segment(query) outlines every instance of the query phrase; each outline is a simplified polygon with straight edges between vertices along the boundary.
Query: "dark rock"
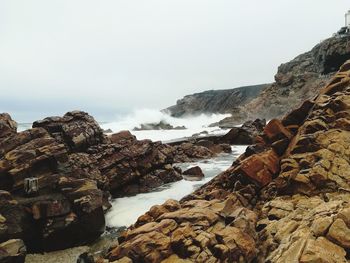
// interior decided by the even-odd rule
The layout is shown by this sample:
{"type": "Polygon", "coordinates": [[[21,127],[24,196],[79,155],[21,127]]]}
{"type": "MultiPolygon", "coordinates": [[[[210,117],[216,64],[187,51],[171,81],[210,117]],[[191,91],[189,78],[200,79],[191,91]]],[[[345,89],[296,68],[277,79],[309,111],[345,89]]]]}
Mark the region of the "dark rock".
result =
{"type": "Polygon", "coordinates": [[[109,138],[112,143],[124,145],[130,144],[136,141],[136,136],[133,135],[129,132],[131,131],[124,130],[126,131],[121,131],[117,133],[115,133],[109,136],[109,138]]]}
{"type": "Polygon", "coordinates": [[[164,121],[160,121],[159,123],[151,123],[141,124],[140,127],[136,127],[133,129],[134,131],[151,130],[183,130],[187,128],[184,126],[177,126],[175,127],[164,121]]]}
{"type": "Polygon", "coordinates": [[[258,119],[254,121],[249,121],[245,123],[240,127],[236,127],[231,129],[228,133],[223,136],[222,135],[221,141],[231,144],[236,145],[247,145],[255,143],[257,139],[256,139],[258,135],[262,132],[266,122],[263,118],[263,120],[258,119]]]}
{"type": "Polygon", "coordinates": [[[67,112],[63,117],[50,117],[43,120],[37,121],[33,123],[33,128],[37,127],[41,127],[45,129],[58,141],[66,144],[69,149],[73,151],[85,151],[88,147],[104,142],[106,138],[103,133],[103,131],[93,117],[89,115],[86,112],[78,111],[67,112]]]}
{"type": "Polygon", "coordinates": [[[183,172],[183,177],[185,180],[192,181],[199,181],[203,179],[204,177],[204,175],[200,167],[199,166],[195,166],[195,167],[190,168],[187,170],[183,172]]]}
{"type": "Polygon", "coordinates": [[[12,119],[10,115],[6,113],[2,113],[1,115],[0,113],[0,140],[3,140],[17,133],[17,123],[14,121],[12,119]]]}
{"type": "Polygon", "coordinates": [[[183,99],[177,101],[176,105],[170,107],[162,111],[170,113],[173,117],[179,117],[189,115],[198,115],[204,113],[229,113],[234,112],[234,108],[241,105],[244,105],[250,101],[257,96],[266,85],[265,84],[259,85],[235,88],[236,89],[218,90],[212,90],[185,96],[183,99]]]}
{"type": "Polygon", "coordinates": [[[4,155],[0,160],[0,188],[7,190],[23,190],[23,179],[29,177],[35,177],[39,179],[39,184],[45,187],[47,176],[57,173],[62,163],[67,162],[67,151],[64,145],[60,144],[43,129],[33,129],[26,132],[19,133],[6,140],[5,147],[0,150],[4,155]]]}
{"type": "Polygon", "coordinates": [[[112,133],[114,132],[110,129],[106,129],[102,131],[105,133],[112,133]]]}

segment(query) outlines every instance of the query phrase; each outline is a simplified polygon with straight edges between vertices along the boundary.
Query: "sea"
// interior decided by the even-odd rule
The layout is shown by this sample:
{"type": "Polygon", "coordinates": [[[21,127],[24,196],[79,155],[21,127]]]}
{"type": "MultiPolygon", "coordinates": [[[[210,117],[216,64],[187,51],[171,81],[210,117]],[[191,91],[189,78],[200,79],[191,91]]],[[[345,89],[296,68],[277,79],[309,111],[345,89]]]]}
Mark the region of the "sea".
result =
{"type": "MultiPolygon", "coordinates": [[[[148,193],[143,193],[128,197],[118,198],[111,200],[112,207],[106,215],[106,222],[109,227],[127,227],[134,223],[137,219],[154,205],[160,205],[168,199],[179,200],[204,184],[223,171],[230,167],[234,160],[245,151],[246,146],[232,146],[232,153],[223,153],[214,158],[207,160],[202,160],[195,162],[174,164],[184,170],[196,166],[200,166],[205,176],[201,181],[188,181],[184,180],[164,185],[148,193]]],[[[209,127],[210,124],[217,122],[231,115],[227,114],[213,114],[209,115],[203,114],[196,116],[181,118],[175,118],[165,113],[151,109],[143,109],[131,112],[110,122],[99,122],[102,129],[113,133],[124,130],[129,130],[140,140],[145,139],[149,139],[153,141],[161,141],[165,143],[171,141],[188,137],[200,133],[204,136],[226,134],[228,130],[217,127],[209,127]],[[158,123],[161,121],[165,122],[173,126],[186,126],[185,130],[155,130],[133,131],[134,128],[146,123],[158,123]]],[[[18,128],[19,132],[32,127],[32,123],[19,123],[18,128]]]]}

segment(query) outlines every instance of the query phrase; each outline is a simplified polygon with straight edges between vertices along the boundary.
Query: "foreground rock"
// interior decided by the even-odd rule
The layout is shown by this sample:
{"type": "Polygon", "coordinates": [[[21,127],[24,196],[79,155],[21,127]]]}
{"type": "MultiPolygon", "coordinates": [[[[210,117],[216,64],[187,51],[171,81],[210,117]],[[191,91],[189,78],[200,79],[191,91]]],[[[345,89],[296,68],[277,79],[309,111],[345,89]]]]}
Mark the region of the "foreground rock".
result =
{"type": "MultiPolygon", "coordinates": [[[[173,163],[213,157],[221,151],[218,147],[215,152],[206,147],[189,143],[173,146],[147,140],[138,140],[128,130],[107,136],[93,118],[85,112],[73,111],[66,114],[62,117],[50,117],[34,123],[33,128],[22,132],[17,132],[17,125],[8,114],[0,114],[0,242],[21,239],[29,251],[51,251],[89,243],[99,237],[105,230],[104,212],[110,208],[109,196],[125,196],[149,191],[164,184],[182,180],[181,170],[173,167],[173,163]]],[[[17,257],[15,249],[11,249],[10,253],[4,252],[4,257],[17,257]]]]}
{"type": "Polygon", "coordinates": [[[110,250],[105,256],[108,262],[290,262],[348,262],[348,250],[350,246],[350,189],[349,180],[350,116],[348,112],[350,105],[350,60],[340,70],[334,79],[323,89],[315,100],[306,102],[285,116],[282,120],[274,119],[267,124],[257,144],[251,147],[226,171],[222,173],[190,195],[179,201],[169,200],[162,205],[154,206],[145,214],[119,238],[119,244],[110,250]]]}

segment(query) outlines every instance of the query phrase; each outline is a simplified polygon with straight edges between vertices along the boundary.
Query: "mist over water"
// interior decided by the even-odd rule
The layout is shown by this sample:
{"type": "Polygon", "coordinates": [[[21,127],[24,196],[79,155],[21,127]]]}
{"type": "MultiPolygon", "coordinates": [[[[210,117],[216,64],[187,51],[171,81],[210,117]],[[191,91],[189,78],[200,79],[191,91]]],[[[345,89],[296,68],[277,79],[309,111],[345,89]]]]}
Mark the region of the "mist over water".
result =
{"type": "Polygon", "coordinates": [[[139,110],[136,110],[129,114],[113,122],[102,124],[102,128],[106,130],[111,129],[114,133],[123,130],[130,130],[139,140],[144,139],[150,139],[154,141],[167,141],[179,138],[189,137],[196,133],[206,131],[211,134],[221,134],[226,131],[216,127],[207,127],[211,124],[219,121],[226,117],[230,116],[230,114],[213,114],[209,115],[203,114],[196,116],[181,118],[175,118],[158,110],[150,109],[143,109],[139,110]],[[161,121],[165,122],[175,127],[178,126],[185,126],[186,130],[154,130],[136,131],[132,131],[134,128],[146,123],[158,123],[161,121]]]}

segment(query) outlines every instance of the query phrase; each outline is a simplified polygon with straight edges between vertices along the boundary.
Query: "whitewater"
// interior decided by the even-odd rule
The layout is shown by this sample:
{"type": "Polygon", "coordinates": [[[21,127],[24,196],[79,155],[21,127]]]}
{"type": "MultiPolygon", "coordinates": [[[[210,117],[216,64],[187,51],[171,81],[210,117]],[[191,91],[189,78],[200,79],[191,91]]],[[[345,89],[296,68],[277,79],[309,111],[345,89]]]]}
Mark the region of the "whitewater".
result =
{"type": "MultiPolygon", "coordinates": [[[[232,146],[232,153],[223,153],[212,159],[188,163],[174,164],[184,170],[188,169],[194,166],[200,166],[205,176],[201,181],[188,181],[184,180],[164,185],[148,193],[143,193],[132,196],[114,199],[111,201],[112,207],[106,215],[106,222],[108,227],[125,227],[129,226],[135,222],[137,218],[146,212],[154,205],[161,204],[169,199],[179,200],[210,180],[217,175],[231,166],[232,162],[245,151],[246,146],[232,146]]],[[[129,113],[124,116],[115,118],[115,121],[109,122],[99,122],[102,129],[111,133],[115,133],[124,130],[129,130],[136,136],[138,140],[147,139],[154,141],[168,142],[173,140],[192,137],[192,135],[202,133],[201,136],[214,135],[222,135],[228,132],[228,129],[222,129],[218,127],[209,127],[209,125],[230,116],[230,114],[214,114],[208,115],[204,114],[183,118],[175,118],[158,110],[148,109],[140,109],[129,113]],[[133,131],[134,128],[146,123],[159,123],[160,120],[173,126],[186,126],[185,130],[153,130],[133,131]],[[204,130],[207,133],[203,134],[204,130]]],[[[29,123],[19,124],[18,130],[22,131],[31,127],[29,123]]]]}
{"type": "MultiPolygon", "coordinates": [[[[229,168],[234,160],[245,151],[246,146],[232,146],[232,153],[224,153],[212,159],[188,163],[174,164],[184,170],[188,169],[194,166],[200,166],[205,176],[201,181],[189,181],[183,180],[165,185],[153,190],[152,192],[138,194],[134,196],[114,199],[112,202],[112,207],[106,216],[106,222],[109,227],[120,227],[129,226],[136,221],[138,217],[148,211],[154,205],[161,204],[169,199],[179,200],[210,180],[221,172],[229,168]]],[[[142,110],[137,110],[113,122],[101,124],[101,127],[105,130],[110,129],[113,133],[123,130],[130,130],[139,140],[146,139],[150,139],[153,141],[159,141],[166,142],[177,139],[190,137],[195,134],[205,131],[208,133],[201,136],[214,135],[220,135],[225,134],[228,130],[217,127],[209,127],[210,124],[217,122],[231,114],[215,114],[207,115],[203,114],[194,117],[176,118],[157,110],[144,109],[142,110]],[[154,130],[132,131],[134,128],[146,123],[158,123],[161,121],[165,122],[173,126],[185,126],[186,130],[154,130]]]]}
{"type": "Polygon", "coordinates": [[[181,118],[175,118],[158,110],[148,109],[138,109],[123,117],[119,117],[117,121],[102,124],[101,127],[105,130],[111,129],[114,133],[123,130],[130,130],[139,140],[146,139],[150,139],[153,141],[160,141],[165,142],[176,139],[190,137],[194,134],[206,131],[210,134],[215,135],[213,134],[219,135],[224,133],[228,130],[221,129],[218,127],[209,127],[210,124],[217,122],[231,115],[229,114],[213,114],[209,115],[203,114],[196,116],[181,118]],[[154,130],[132,131],[134,128],[146,123],[158,123],[161,121],[165,122],[175,127],[178,126],[184,126],[187,128],[183,130],[154,130]]]}

